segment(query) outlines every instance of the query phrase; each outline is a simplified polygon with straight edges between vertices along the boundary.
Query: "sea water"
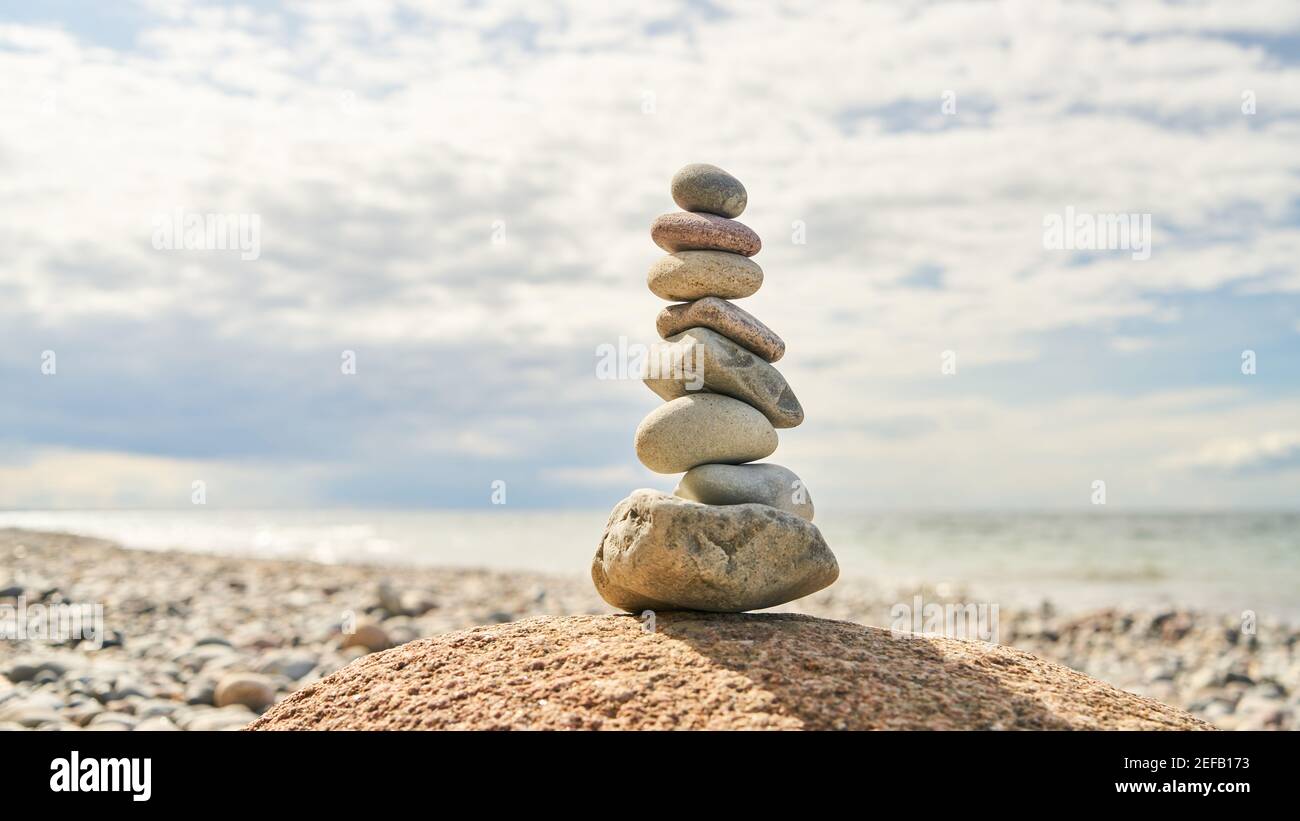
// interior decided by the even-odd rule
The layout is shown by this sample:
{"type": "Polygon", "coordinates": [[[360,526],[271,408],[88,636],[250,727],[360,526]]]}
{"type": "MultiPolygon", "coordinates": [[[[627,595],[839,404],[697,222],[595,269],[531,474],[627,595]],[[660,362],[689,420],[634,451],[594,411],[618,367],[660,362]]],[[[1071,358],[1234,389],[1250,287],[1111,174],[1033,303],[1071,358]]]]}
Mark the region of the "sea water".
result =
{"type": "MultiPolygon", "coordinates": [[[[1300,513],[827,513],[817,522],[839,559],[844,578],[868,578],[888,591],[918,584],[941,584],[1005,606],[1035,606],[1045,600],[1069,609],[1104,607],[1140,608],[1173,606],[1236,614],[1250,609],[1262,617],[1300,623],[1300,513]]],[[[233,511],[214,509],[175,511],[0,511],[0,525],[102,537],[139,549],[196,551],[267,558],[295,558],[334,563],[475,567],[585,576],[605,522],[607,511],[519,511],[506,509],[475,511],[233,511]]]]}

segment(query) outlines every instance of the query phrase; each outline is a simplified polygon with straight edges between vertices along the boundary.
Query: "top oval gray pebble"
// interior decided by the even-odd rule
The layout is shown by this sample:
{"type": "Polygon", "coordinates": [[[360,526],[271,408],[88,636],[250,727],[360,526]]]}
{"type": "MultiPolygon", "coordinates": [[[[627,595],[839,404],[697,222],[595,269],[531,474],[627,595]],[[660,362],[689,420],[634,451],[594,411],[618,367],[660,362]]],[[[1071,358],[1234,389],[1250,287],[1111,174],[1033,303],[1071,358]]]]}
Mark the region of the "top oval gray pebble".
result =
{"type": "Polygon", "coordinates": [[[734,219],[743,212],[747,204],[747,191],[735,177],[715,166],[702,163],[693,163],[683,167],[674,176],[671,183],[671,194],[678,206],[687,211],[710,213],[734,219]]]}

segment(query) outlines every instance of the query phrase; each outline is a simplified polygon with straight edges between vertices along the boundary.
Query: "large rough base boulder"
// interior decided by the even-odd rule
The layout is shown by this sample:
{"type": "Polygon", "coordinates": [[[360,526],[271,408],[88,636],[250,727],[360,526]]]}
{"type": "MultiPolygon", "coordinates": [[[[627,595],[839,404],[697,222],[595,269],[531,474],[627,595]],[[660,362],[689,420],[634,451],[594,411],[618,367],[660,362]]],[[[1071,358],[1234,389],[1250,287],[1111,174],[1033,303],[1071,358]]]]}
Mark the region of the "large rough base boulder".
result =
{"type": "Polygon", "coordinates": [[[835,558],[816,526],[798,516],[759,503],[722,506],[702,504],[642,488],[620,502],[612,511],[591,566],[592,581],[600,595],[613,606],[633,612],[648,610],[696,610],[716,612],[740,612],[776,606],[811,594],[832,584],[840,572],[835,558]]]}
{"type": "Polygon", "coordinates": [[[945,639],[896,636],[885,630],[797,615],[664,612],[648,623],[632,615],[539,618],[445,634],[365,657],[282,701],[249,727],[261,729],[1212,729],[1208,725],[1172,707],[1119,690],[1069,669],[1005,647],[945,639]]]}

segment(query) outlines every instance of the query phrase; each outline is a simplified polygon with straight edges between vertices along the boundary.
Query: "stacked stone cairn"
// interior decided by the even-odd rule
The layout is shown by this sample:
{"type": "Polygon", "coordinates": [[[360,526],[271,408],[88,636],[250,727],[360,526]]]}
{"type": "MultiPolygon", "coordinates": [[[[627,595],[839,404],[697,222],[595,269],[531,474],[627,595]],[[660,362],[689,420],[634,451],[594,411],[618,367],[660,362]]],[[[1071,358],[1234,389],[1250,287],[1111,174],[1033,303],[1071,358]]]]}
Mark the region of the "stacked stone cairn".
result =
{"type": "Polygon", "coordinates": [[[642,463],[659,474],[685,473],[672,496],[650,489],[636,490],[613,509],[592,565],[593,581],[606,602],[629,611],[690,609],[719,612],[738,612],[775,606],[826,588],[838,578],[838,563],[812,520],[814,507],[798,476],[780,465],[754,462],[772,455],[778,445],[777,428],[794,428],[804,420],[803,408],[782,375],[771,364],[784,355],[784,342],[764,324],[731,301],[753,295],[763,283],[763,270],[751,259],[762,247],[758,235],[736,219],[747,206],[747,191],[735,177],[710,164],[690,164],[672,179],[671,194],[683,211],[661,215],[651,225],[652,240],[669,254],[652,265],[647,278],[650,291],[672,303],[657,316],[657,332],[666,341],[649,359],[645,383],[666,402],[643,419],[635,434],[635,450],[642,463]]]}

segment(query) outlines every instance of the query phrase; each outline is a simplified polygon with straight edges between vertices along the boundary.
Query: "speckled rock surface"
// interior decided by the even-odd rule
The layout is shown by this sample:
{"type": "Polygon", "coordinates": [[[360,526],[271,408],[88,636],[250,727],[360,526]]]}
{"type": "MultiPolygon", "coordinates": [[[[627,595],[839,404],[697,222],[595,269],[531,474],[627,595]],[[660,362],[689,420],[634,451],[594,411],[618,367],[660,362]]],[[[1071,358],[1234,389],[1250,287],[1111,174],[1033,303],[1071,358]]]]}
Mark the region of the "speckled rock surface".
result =
{"type": "Polygon", "coordinates": [[[657,217],[651,225],[651,237],[659,247],[671,253],[694,250],[714,250],[730,252],[749,257],[757,254],[761,247],[761,240],[754,231],[743,224],[723,217],[705,213],[673,212],[657,217]]]}
{"type": "Polygon", "coordinates": [[[757,292],[763,283],[763,271],[757,263],[742,255],[720,251],[683,251],[661,257],[647,272],[647,286],[657,296],[668,301],[687,301],[709,296],[731,299],[748,297],[757,292]]]}
{"type": "Polygon", "coordinates": [[[716,331],[769,362],[779,361],[785,351],[785,342],[755,317],[727,300],[711,297],[706,297],[692,302],[667,306],[661,311],[656,320],[656,330],[664,340],[691,328],[704,327],[716,331]]]}
{"type": "Polygon", "coordinates": [[[554,729],[1210,729],[1208,725],[1172,707],[1121,690],[1064,667],[1007,647],[948,639],[900,637],[880,629],[798,615],[776,614],[735,615],[659,612],[652,622],[631,615],[546,617],[470,629],[421,640],[363,658],[287,698],[249,726],[253,730],[554,729]]]}
{"type": "Polygon", "coordinates": [[[786,429],[798,426],[804,420],[804,411],[793,391],[780,372],[761,358],[716,332],[706,328],[695,328],[668,338],[669,344],[656,360],[658,375],[644,379],[646,385],[661,398],[669,400],[698,393],[700,388],[740,400],[760,411],[776,429],[786,429]]]}
{"type": "Polygon", "coordinates": [[[625,610],[691,609],[718,612],[740,612],[776,606],[807,596],[832,584],[839,575],[838,563],[818,529],[806,520],[763,504],[716,506],[700,504],[650,489],[639,489],[618,504],[611,513],[590,569],[597,590],[608,603],[625,610]]]}
{"type": "Polygon", "coordinates": [[[814,517],[814,508],[811,498],[799,477],[787,468],[772,462],[740,465],[707,464],[696,467],[685,474],[674,491],[675,496],[709,505],[731,505],[753,503],[768,505],[812,521],[814,517]]]}
{"type": "Polygon", "coordinates": [[[738,179],[722,169],[706,163],[693,163],[685,166],[676,173],[671,182],[671,194],[675,202],[686,211],[711,213],[734,219],[743,212],[747,204],[747,191],[738,179]]]}
{"type": "Polygon", "coordinates": [[[652,471],[667,474],[684,472],[700,464],[715,463],[739,464],[765,458],[776,450],[779,438],[771,424],[761,412],[738,400],[716,394],[704,393],[678,398],[659,406],[644,418],[635,432],[634,447],[639,460],[652,471]]]}

